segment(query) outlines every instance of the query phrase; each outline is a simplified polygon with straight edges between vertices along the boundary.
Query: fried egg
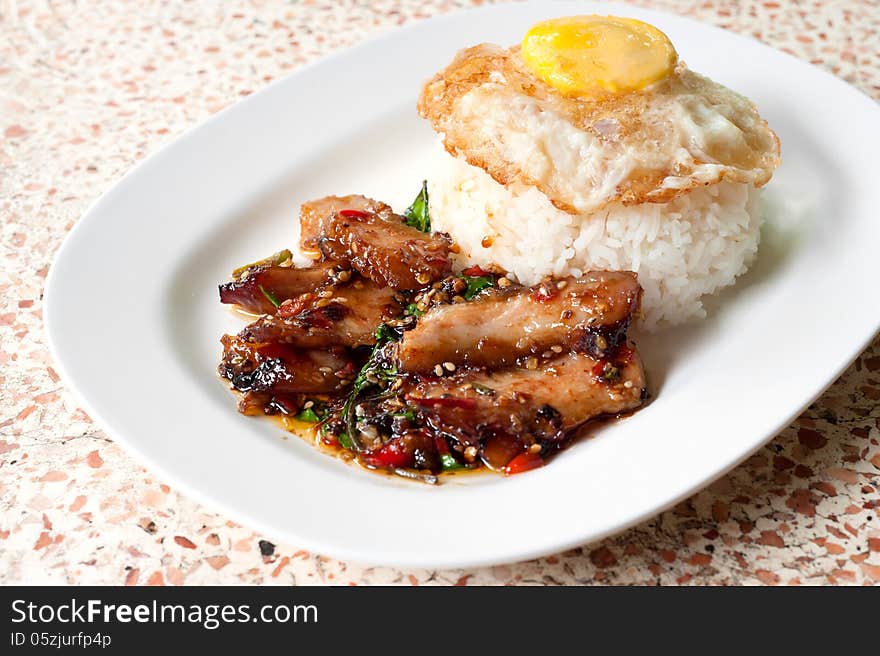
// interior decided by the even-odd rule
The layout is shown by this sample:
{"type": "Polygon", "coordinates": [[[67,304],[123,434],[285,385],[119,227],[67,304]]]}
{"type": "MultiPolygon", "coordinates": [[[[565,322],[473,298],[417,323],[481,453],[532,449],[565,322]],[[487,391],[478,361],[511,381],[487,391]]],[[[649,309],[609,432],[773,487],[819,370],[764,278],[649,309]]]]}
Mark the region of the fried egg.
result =
{"type": "Polygon", "coordinates": [[[615,201],[625,205],[667,202],[695,187],[714,184],[724,180],[763,186],[779,163],[779,140],[747,98],[687,68],[666,35],[654,26],[632,19],[603,16],[579,16],[545,21],[532,27],[518,45],[508,48],[486,43],[460,51],[450,65],[425,84],[419,100],[419,111],[441,135],[447,151],[486,171],[501,185],[516,183],[536,187],[557,207],[573,214],[593,211],[615,201]]]}

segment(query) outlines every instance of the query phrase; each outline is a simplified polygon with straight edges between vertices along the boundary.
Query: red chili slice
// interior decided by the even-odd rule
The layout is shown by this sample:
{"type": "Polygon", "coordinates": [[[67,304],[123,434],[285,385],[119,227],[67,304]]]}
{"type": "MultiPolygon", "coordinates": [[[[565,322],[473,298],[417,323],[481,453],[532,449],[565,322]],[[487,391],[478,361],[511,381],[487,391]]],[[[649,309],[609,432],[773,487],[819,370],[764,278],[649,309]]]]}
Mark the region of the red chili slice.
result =
{"type": "Polygon", "coordinates": [[[474,277],[487,276],[492,275],[491,272],[482,269],[479,265],[475,265],[461,271],[463,275],[470,277],[474,277]]]}
{"type": "Polygon", "coordinates": [[[288,299],[281,303],[277,311],[278,316],[283,317],[293,317],[307,307],[317,298],[315,294],[311,293],[305,293],[294,299],[288,299]]]}
{"type": "Polygon", "coordinates": [[[288,358],[292,358],[294,354],[292,347],[285,344],[277,343],[270,343],[259,347],[256,351],[257,354],[262,357],[268,359],[279,359],[284,360],[288,358]]]}
{"type": "Polygon", "coordinates": [[[405,451],[401,443],[395,439],[388,443],[379,449],[370,453],[367,457],[369,464],[380,467],[387,467],[394,468],[405,467],[410,465],[411,455],[405,451]]]}
{"type": "Polygon", "coordinates": [[[505,475],[513,475],[541,467],[545,464],[543,459],[540,455],[527,452],[518,455],[511,460],[504,469],[505,475]]]}
{"type": "Polygon", "coordinates": [[[531,298],[538,302],[546,302],[553,299],[557,292],[555,286],[551,291],[542,286],[536,289],[531,292],[531,298]]]}
{"type": "Polygon", "coordinates": [[[362,211],[351,209],[343,209],[338,212],[339,215],[348,218],[354,218],[365,219],[369,217],[368,213],[362,211]]]}
{"type": "Polygon", "coordinates": [[[275,403],[283,408],[286,412],[286,414],[293,414],[298,412],[300,405],[296,399],[285,398],[284,396],[275,396],[274,399],[275,403]]]}

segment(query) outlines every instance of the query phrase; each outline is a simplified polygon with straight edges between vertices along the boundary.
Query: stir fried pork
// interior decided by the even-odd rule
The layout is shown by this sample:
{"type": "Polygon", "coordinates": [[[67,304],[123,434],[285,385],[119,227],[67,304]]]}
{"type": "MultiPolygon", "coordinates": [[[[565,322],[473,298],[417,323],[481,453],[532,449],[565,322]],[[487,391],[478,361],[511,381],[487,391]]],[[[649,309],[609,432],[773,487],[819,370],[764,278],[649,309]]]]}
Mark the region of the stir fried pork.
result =
{"type": "Polygon", "coordinates": [[[384,203],[359,195],[348,195],[346,196],[329,196],[307,202],[301,206],[300,215],[300,243],[303,250],[318,255],[320,251],[319,244],[321,238],[325,235],[330,224],[340,211],[368,213],[373,214],[390,221],[394,215],[391,207],[384,203]]]}
{"type": "Polygon", "coordinates": [[[539,355],[550,349],[583,352],[600,357],[624,337],[632,315],[638,310],[641,291],[634,273],[598,271],[586,274],[578,279],[569,277],[543,283],[532,288],[510,287],[506,290],[481,295],[471,302],[436,306],[421,317],[416,327],[404,335],[399,351],[400,363],[404,371],[431,371],[438,363],[449,362],[474,366],[505,366],[514,364],[521,357],[539,355]]]}
{"type": "Polygon", "coordinates": [[[356,277],[343,286],[329,286],[281,304],[276,315],[264,316],[245,328],[239,335],[248,342],[273,342],[311,348],[334,346],[356,347],[375,343],[375,333],[378,326],[400,314],[404,307],[397,299],[398,295],[393,289],[378,286],[371,281],[356,277]]]}
{"type": "Polygon", "coordinates": [[[416,290],[450,273],[449,242],[445,235],[425,233],[406,225],[404,217],[388,212],[386,206],[362,197],[343,197],[352,207],[339,209],[345,203],[336,196],[313,203],[303,211],[301,222],[303,244],[316,244],[325,259],[349,265],[364,276],[383,286],[388,286],[398,290],[416,290]],[[354,198],[362,199],[355,204],[354,198]]]}
{"type": "Polygon", "coordinates": [[[225,335],[219,372],[243,395],[238,408],[246,414],[283,412],[318,424],[321,442],[351,452],[361,464],[434,483],[438,472],[480,465],[513,474],[543,464],[543,458],[561,448],[591,419],[628,412],[638,407],[646,396],[643,366],[626,333],[639,308],[641,289],[634,273],[600,271],[550,281],[526,289],[477,266],[452,275],[448,237],[430,233],[426,186],[403,218],[387,205],[361,196],[327,197],[302,205],[301,244],[319,259],[309,268],[294,268],[289,250],[236,271],[234,281],[220,286],[221,301],[263,315],[235,336],[225,335]]]}
{"type": "Polygon", "coordinates": [[[234,304],[246,311],[256,314],[275,314],[277,305],[306,293],[313,293],[333,278],[334,264],[330,262],[321,262],[307,268],[295,268],[291,266],[262,266],[248,272],[240,279],[219,285],[220,301],[225,304],[234,304]]]}
{"type": "Polygon", "coordinates": [[[494,371],[467,369],[446,377],[413,375],[404,386],[404,398],[419,407],[431,428],[451,436],[465,447],[474,445],[483,459],[494,468],[502,468],[516,455],[534,444],[540,444],[543,450],[558,445],[587,421],[599,416],[623,413],[640,405],[644,388],[644,377],[640,361],[633,349],[623,346],[617,349],[612,360],[601,361],[585,354],[571,353],[543,362],[534,369],[515,367],[494,371]]]}
{"type": "Polygon", "coordinates": [[[284,344],[270,343],[266,344],[250,343],[227,334],[221,340],[224,347],[223,358],[219,368],[220,374],[231,381],[234,388],[242,392],[271,392],[276,394],[336,393],[349,384],[355,372],[351,359],[343,349],[309,350],[297,349],[284,344]]]}

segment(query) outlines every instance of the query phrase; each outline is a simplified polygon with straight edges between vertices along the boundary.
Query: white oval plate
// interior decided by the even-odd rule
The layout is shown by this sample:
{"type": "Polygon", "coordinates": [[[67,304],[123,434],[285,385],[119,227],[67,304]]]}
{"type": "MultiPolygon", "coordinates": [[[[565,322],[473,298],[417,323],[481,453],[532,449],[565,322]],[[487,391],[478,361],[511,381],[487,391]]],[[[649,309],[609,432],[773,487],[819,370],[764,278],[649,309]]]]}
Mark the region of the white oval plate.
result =
{"type": "Polygon", "coordinates": [[[272,537],[343,559],[380,564],[433,567],[472,566],[537,557],[606,536],[659,512],[724,473],[773,436],[820,394],[860,352],[880,326],[877,187],[880,176],[880,113],[875,103],[834,77],[754,41],[673,15],[604,3],[534,4],[489,7],[440,17],[392,33],[297,72],[210,119],[131,171],[78,222],[56,257],[46,288],[46,320],[52,348],[64,377],[109,434],[177,488],[272,537]],[[751,97],[782,139],[784,163],[765,192],[770,220],[755,268],[715,303],[707,321],[640,341],[657,400],[632,417],[601,429],[593,439],[580,441],[543,468],[517,477],[467,476],[435,488],[372,474],[322,454],[302,439],[284,440],[277,425],[236,414],[234,397],[215,374],[221,333],[237,331],[243,323],[218,302],[216,287],[232,268],[293,243],[299,202],[329,193],[364,193],[405,208],[422,179],[433,133],[414,109],[420,85],[462,47],[484,41],[513,44],[533,22],[553,15],[596,12],[634,16],[655,24],[668,33],[689,66],[751,97]]]}

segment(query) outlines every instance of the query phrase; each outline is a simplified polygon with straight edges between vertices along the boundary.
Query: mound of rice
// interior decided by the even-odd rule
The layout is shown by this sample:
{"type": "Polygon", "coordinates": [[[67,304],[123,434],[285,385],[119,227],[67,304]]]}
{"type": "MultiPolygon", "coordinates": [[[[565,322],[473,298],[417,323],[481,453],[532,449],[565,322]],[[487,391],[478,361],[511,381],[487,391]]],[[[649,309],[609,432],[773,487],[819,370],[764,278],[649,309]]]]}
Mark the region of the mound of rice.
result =
{"type": "Polygon", "coordinates": [[[698,188],[665,204],[646,203],[638,206],[611,205],[595,212],[573,215],[558,209],[537,188],[516,184],[504,188],[484,171],[448,154],[441,144],[437,149],[429,179],[430,209],[433,229],[448,232],[460,247],[459,264],[499,265],[521,284],[533,285],[548,275],[579,275],[593,269],[637,271],[644,293],[642,326],[650,330],[706,316],[701,298],[729,285],[749,267],[758,249],[761,219],[757,191],[751,184],[725,182],[698,188]]]}

